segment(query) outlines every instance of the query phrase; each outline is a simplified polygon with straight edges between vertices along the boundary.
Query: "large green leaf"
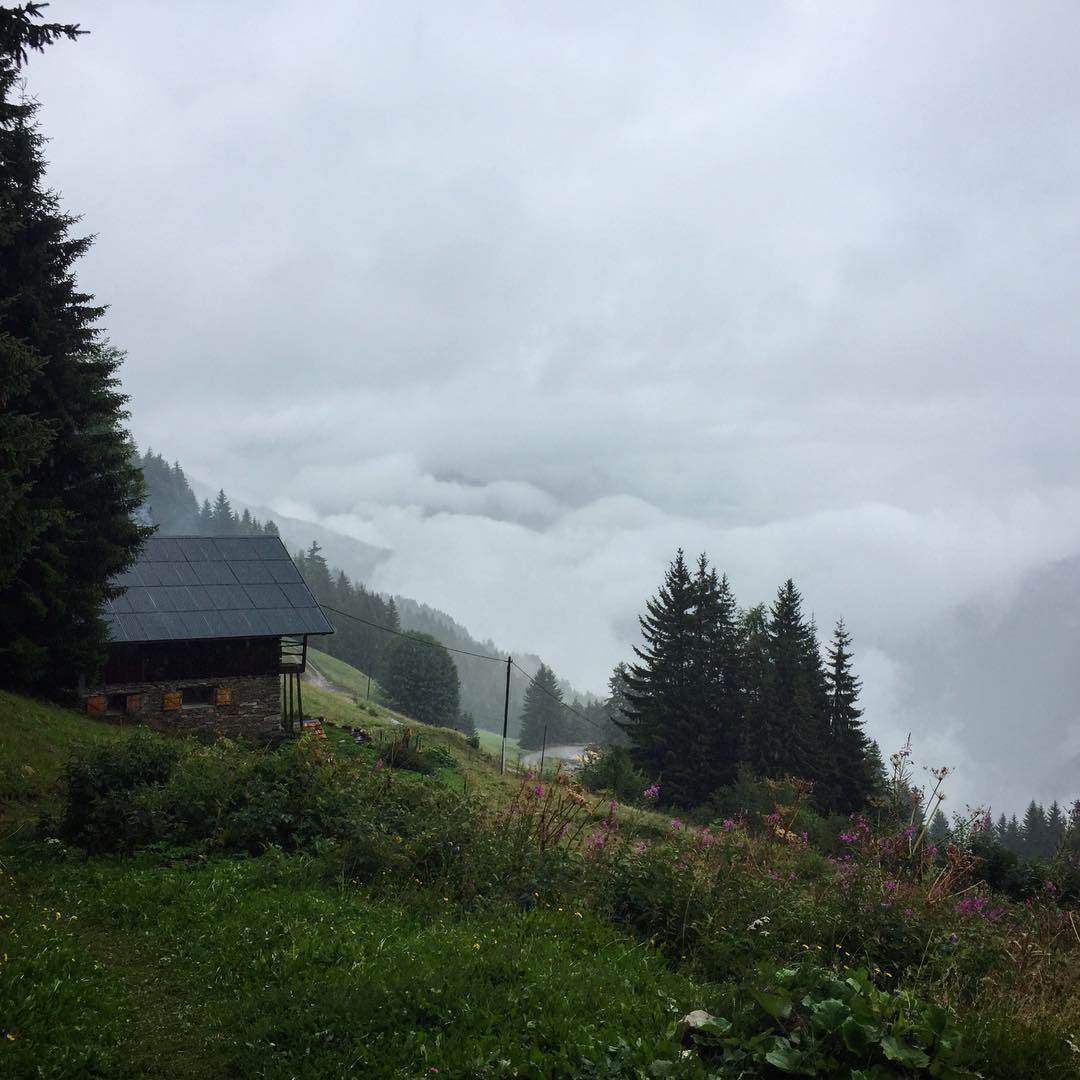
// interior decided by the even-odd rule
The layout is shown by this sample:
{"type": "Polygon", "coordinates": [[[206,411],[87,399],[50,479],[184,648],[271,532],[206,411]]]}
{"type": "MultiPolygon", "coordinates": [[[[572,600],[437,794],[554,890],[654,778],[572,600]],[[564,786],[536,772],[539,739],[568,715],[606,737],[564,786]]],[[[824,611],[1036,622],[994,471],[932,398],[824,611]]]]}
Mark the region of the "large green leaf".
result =
{"type": "Polygon", "coordinates": [[[881,1043],[882,1049],[886,1057],[890,1060],[916,1068],[924,1068],[930,1064],[930,1057],[922,1050],[895,1036],[890,1035],[882,1038],[881,1043]]]}
{"type": "Polygon", "coordinates": [[[864,1054],[872,1043],[880,1037],[880,1032],[873,1026],[861,1023],[854,1017],[848,1017],[840,1027],[840,1035],[847,1049],[853,1053],[864,1054]]]}
{"type": "Polygon", "coordinates": [[[783,1072],[795,1074],[808,1074],[804,1068],[805,1054],[781,1040],[765,1057],[766,1062],[783,1072]]]}
{"type": "Polygon", "coordinates": [[[752,995],[754,999],[766,1013],[775,1019],[782,1019],[790,1015],[792,1007],[792,1000],[789,994],[783,991],[771,993],[759,990],[753,990],[752,995]]]}
{"type": "Polygon", "coordinates": [[[845,1021],[851,1017],[850,1009],[840,1000],[831,998],[815,1003],[811,1008],[811,1021],[815,1029],[820,1032],[831,1033],[837,1030],[845,1021]]]}

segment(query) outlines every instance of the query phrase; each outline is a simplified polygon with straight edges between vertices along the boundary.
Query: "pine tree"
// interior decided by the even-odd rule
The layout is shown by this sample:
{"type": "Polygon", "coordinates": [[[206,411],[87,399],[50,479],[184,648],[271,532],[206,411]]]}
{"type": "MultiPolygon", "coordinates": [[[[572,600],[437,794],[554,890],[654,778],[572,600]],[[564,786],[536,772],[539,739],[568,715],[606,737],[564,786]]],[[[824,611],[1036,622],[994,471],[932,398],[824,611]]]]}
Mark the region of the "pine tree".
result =
{"type": "Polygon", "coordinates": [[[762,603],[741,612],[738,622],[743,688],[743,743],[739,756],[757,775],[764,775],[769,755],[769,743],[771,732],[768,697],[771,674],[766,608],[762,603]]]}
{"type": "Polygon", "coordinates": [[[788,774],[814,779],[824,772],[822,737],[824,733],[824,718],[820,710],[827,696],[815,632],[802,615],[802,598],[792,580],[788,579],[780,588],[769,613],[767,627],[770,668],[765,696],[766,710],[764,730],[756,733],[760,743],[758,752],[759,770],[762,775],[776,777],[788,774]]]}
{"type": "Polygon", "coordinates": [[[566,723],[564,719],[563,695],[553,671],[542,662],[533,680],[527,687],[519,728],[519,744],[522,748],[531,750],[540,749],[542,745],[554,746],[564,742],[566,723]]]}
{"type": "Polygon", "coordinates": [[[599,740],[602,745],[629,746],[629,740],[626,732],[621,725],[626,722],[628,703],[626,696],[626,681],[627,665],[621,660],[613,670],[608,681],[609,694],[603,705],[603,715],[599,740]]]}
{"type": "Polygon", "coordinates": [[[930,822],[927,835],[933,843],[939,845],[945,841],[949,834],[949,827],[948,822],[943,812],[938,808],[930,822]]]}
{"type": "Polygon", "coordinates": [[[81,32],[77,26],[39,22],[43,4],[0,9],[0,368],[4,415],[0,439],[0,668],[5,681],[63,686],[72,684],[79,673],[93,671],[104,656],[105,633],[100,611],[111,592],[108,580],[130,563],[147,532],[133,517],[142,499],[142,482],[123,423],[125,401],[116,377],[122,355],[105,342],[97,325],[103,310],[77,288],[73,266],[92,240],[69,235],[77,219],[61,211],[58,196],[44,188],[43,137],[36,125],[37,102],[20,95],[21,70],[30,55],[63,38],[75,40],[81,32]]]}
{"type": "Polygon", "coordinates": [[[223,489],[220,489],[212,507],[210,520],[214,535],[221,536],[228,536],[236,532],[237,520],[229,501],[223,489]]]}
{"type": "Polygon", "coordinates": [[[1023,849],[1023,854],[1029,857],[1041,857],[1046,855],[1047,824],[1043,808],[1033,800],[1029,804],[1025,812],[1021,829],[1023,849]]]}
{"type": "Polygon", "coordinates": [[[634,765],[652,777],[663,776],[662,790],[665,801],[689,806],[699,785],[695,774],[699,763],[691,757],[697,719],[693,712],[700,704],[701,696],[694,667],[697,608],[700,592],[687,566],[683,550],[679,549],[656,596],[646,603],[646,613],[639,618],[644,646],[633,648],[639,661],[630,665],[626,674],[626,697],[630,709],[624,727],[631,739],[631,755],[634,765]]]}
{"type": "Polygon", "coordinates": [[[1058,850],[1066,831],[1066,819],[1061,807],[1055,798],[1046,814],[1047,834],[1047,856],[1053,856],[1058,850]]]}
{"type": "Polygon", "coordinates": [[[863,729],[863,710],[857,706],[861,684],[852,671],[852,642],[842,619],[837,622],[829,649],[825,678],[827,693],[827,726],[831,763],[833,770],[831,808],[840,813],[850,813],[862,807],[876,788],[869,753],[869,740],[863,729]]]}
{"type": "Polygon", "coordinates": [[[1011,816],[1008,823],[1005,841],[1005,846],[1010,850],[1018,854],[1022,854],[1024,849],[1023,839],[1020,825],[1015,814],[1011,816]]]}

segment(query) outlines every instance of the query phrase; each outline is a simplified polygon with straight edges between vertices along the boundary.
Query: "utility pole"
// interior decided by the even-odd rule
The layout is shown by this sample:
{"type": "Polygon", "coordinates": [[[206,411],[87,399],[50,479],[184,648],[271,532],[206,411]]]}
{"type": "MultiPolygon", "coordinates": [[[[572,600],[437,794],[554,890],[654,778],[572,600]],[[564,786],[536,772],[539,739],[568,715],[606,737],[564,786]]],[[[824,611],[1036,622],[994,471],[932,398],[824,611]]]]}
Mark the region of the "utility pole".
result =
{"type": "Polygon", "coordinates": [[[504,721],[502,737],[501,758],[500,772],[505,774],[506,754],[506,742],[508,727],[508,718],[510,687],[512,656],[507,656],[505,692],[504,705],[504,721]]]}
{"type": "Polygon", "coordinates": [[[546,745],[547,725],[546,721],[542,737],[542,744],[539,768],[539,777],[542,782],[543,779],[543,773],[546,745]]]}

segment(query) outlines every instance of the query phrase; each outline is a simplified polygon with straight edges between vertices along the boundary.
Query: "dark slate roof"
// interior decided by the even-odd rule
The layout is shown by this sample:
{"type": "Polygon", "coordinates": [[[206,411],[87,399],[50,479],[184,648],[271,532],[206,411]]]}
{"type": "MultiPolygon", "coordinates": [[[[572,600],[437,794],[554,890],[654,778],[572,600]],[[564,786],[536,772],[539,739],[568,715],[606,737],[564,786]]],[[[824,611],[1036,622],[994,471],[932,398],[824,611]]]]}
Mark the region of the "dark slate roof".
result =
{"type": "Polygon", "coordinates": [[[333,633],[333,628],[320,609],[278,536],[215,538],[152,536],[147,540],[134,566],[113,580],[126,591],[107,603],[104,617],[112,642],[140,642],[333,633]]]}

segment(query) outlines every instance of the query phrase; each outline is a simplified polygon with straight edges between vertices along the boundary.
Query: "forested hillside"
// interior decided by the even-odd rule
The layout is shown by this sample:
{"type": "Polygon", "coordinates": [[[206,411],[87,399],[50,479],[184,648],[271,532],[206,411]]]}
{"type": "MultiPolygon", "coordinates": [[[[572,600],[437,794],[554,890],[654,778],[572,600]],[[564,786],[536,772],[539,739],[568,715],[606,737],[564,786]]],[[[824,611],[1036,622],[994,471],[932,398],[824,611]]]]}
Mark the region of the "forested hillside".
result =
{"type": "MultiPolygon", "coordinates": [[[[478,641],[450,616],[413,599],[381,595],[326,561],[320,544],[313,542],[292,555],[319,603],[325,606],[336,633],[321,643],[324,650],[381,680],[385,673],[387,651],[395,633],[407,630],[429,635],[451,650],[458,674],[461,712],[469,714],[477,726],[493,731],[502,731],[506,665],[467,653],[504,658],[508,653],[490,640],[478,641]]],[[[170,535],[236,535],[279,534],[278,525],[272,520],[259,521],[245,509],[237,514],[223,489],[212,502],[206,498],[200,505],[179,461],[171,465],[160,455],[150,450],[135,459],[145,478],[147,497],[140,511],[145,522],[170,535]]],[[[509,733],[516,736],[524,709],[528,679],[516,670],[511,677],[509,733]]],[[[567,742],[582,743],[595,740],[598,726],[564,710],[565,722],[560,732],[567,742]]],[[[584,715],[598,704],[563,682],[559,684],[561,694],[584,715]]],[[[539,656],[514,652],[515,663],[531,676],[542,666],[539,656]]]]}

